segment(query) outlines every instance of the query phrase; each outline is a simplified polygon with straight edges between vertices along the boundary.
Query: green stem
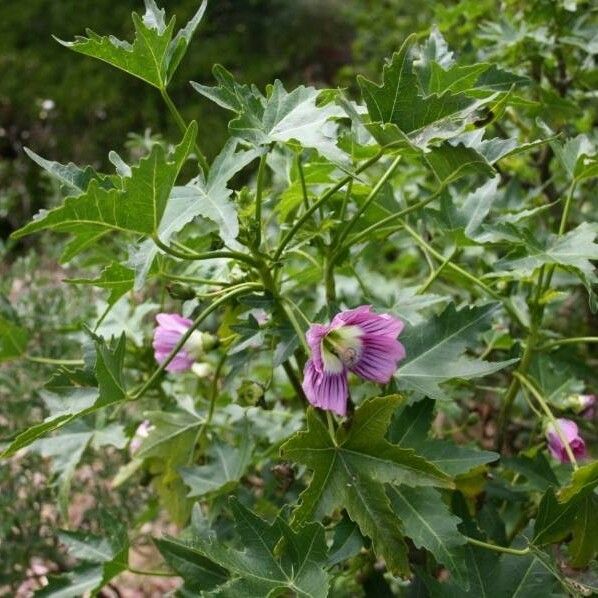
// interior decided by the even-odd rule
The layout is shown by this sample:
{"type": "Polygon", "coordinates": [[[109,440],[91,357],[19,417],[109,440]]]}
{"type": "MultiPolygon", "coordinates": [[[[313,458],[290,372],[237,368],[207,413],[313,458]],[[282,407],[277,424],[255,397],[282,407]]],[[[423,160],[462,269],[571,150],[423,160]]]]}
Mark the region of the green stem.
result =
{"type": "Polygon", "coordinates": [[[306,405],[308,402],[298,377],[293,368],[288,360],[283,362],[282,366],[298,397],[300,397],[306,405]]]}
{"type": "MultiPolygon", "coordinates": [[[[293,310],[287,308],[283,303],[282,307],[288,319],[296,333],[305,352],[307,356],[310,354],[310,350],[305,338],[305,334],[303,330],[295,317],[293,310]]],[[[284,299],[284,301],[289,301],[288,299],[284,299]]]]}
{"type": "Polygon", "coordinates": [[[263,187],[266,168],[266,162],[267,154],[264,153],[260,159],[257,177],[257,183],[255,205],[255,234],[254,247],[259,249],[261,242],[261,230],[262,208],[263,187]]]}
{"type": "Polygon", "coordinates": [[[162,242],[157,235],[153,235],[152,238],[155,244],[166,253],[177,258],[190,261],[196,261],[222,258],[235,259],[249,264],[255,267],[258,265],[254,258],[246,254],[235,251],[224,251],[226,250],[197,253],[186,250],[182,251],[174,248],[162,242]]]}
{"type": "Polygon", "coordinates": [[[468,280],[481,289],[489,296],[499,301],[504,302],[502,297],[477,277],[455,264],[449,260],[425,241],[418,233],[403,221],[400,222],[406,231],[416,242],[421,248],[426,250],[431,255],[437,259],[444,267],[452,270],[468,280]]]}
{"type": "Polygon", "coordinates": [[[574,470],[578,470],[578,465],[570,445],[557,422],[548,405],[545,400],[528,378],[525,376],[515,371],[514,375],[519,380],[538,402],[553,426],[566,451],[574,470]]]}
{"type": "Polygon", "coordinates": [[[207,317],[221,305],[225,303],[230,299],[253,290],[257,290],[263,288],[260,283],[247,283],[230,289],[227,294],[219,298],[210,305],[199,314],[187,331],[183,334],[178,342],[166,358],[143,385],[129,397],[132,400],[137,400],[151,387],[160,375],[183,347],[192,334],[207,317]]]}
{"type": "MultiPolygon", "coordinates": [[[[184,134],[187,129],[187,125],[179,112],[167,91],[166,88],[161,88],[160,91],[162,97],[181,132],[184,134]]],[[[205,174],[209,171],[209,166],[205,157],[199,146],[198,142],[196,141],[194,146],[198,161],[205,174]]]]}
{"type": "Polygon", "coordinates": [[[530,553],[530,550],[529,546],[523,549],[516,549],[508,547],[505,547],[488,543],[469,537],[467,537],[467,542],[473,545],[490,550],[497,552],[509,554],[519,556],[524,556],[530,553]]]}
{"type": "Polygon", "coordinates": [[[224,352],[219,360],[215,371],[211,389],[210,401],[207,416],[199,431],[195,445],[202,439],[210,426],[212,421],[215,408],[216,401],[218,397],[218,382],[227,357],[227,352],[224,352]]]}
{"type": "Polygon", "coordinates": [[[554,339],[556,340],[549,341],[540,346],[538,350],[548,350],[554,347],[565,345],[573,344],[590,343],[598,343],[598,337],[571,337],[573,338],[554,339]]]}
{"type": "Polygon", "coordinates": [[[143,576],[171,577],[179,577],[178,573],[173,572],[153,571],[144,571],[133,568],[127,567],[127,571],[133,574],[143,576]]]}
{"type": "Polygon", "coordinates": [[[372,233],[382,228],[390,223],[400,219],[413,212],[421,209],[436,199],[443,190],[445,186],[441,186],[440,188],[428,197],[418,202],[384,218],[378,222],[372,225],[350,238],[348,245],[354,245],[365,239],[371,238],[372,233]]]}
{"type": "Polygon", "coordinates": [[[214,286],[229,286],[232,284],[228,281],[224,281],[195,277],[179,275],[175,275],[164,272],[160,272],[159,276],[170,280],[187,283],[194,284],[202,284],[214,286]]]}
{"type": "Polygon", "coordinates": [[[332,415],[330,411],[326,410],[326,412],[325,410],[326,416],[329,434],[335,446],[337,446],[336,434],[333,416],[332,415]]]}
{"type": "Polygon", "coordinates": [[[445,258],[437,269],[431,273],[427,280],[425,281],[417,291],[417,294],[421,294],[425,293],[442,272],[444,269],[453,258],[457,250],[454,250],[450,255],[445,258]]]}
{"type": "Polygon", "coordinates": [[[303,200],[306,211],[309,209],[309,198],[308,193],[302,162],[302,157],[300,153],[297,156],[297,167],[299,175],[302,192],[303,200]]]}
{"type": "Polygon", "coordinates": [[[24,358],[28,361],[35,363],[51,365],[78,366],[84,366],[84,361],[79,359],[68,360],[62,359],[56,359],[44,357],[38,357],[29,355],[25,355],[24,358]]]}
{"type": "Polygon", "coordinates": [[[393,161],[372,189],[364,202],[344,228],[334,243],[335,250],[341,248],[345,240],[359,219],[376,198],[382,188],[395,171],[402,157],[399,154],[393,161]]]}
{"type": "Polygon", "coordinates": [[[380,159],[384,155],[384,151],[382,150],[359,167],[358,167],[354,173],[343,178],[324,194],[305,211],[301,217],[297,219],[291,228],[282,239],[274,255],[274,261],[277,261],[281,256],[285,248],[295,235],[308,220],[315,211],[327,201],[332,196],[354,178],[358,174],[368,168],[380,159]]]}

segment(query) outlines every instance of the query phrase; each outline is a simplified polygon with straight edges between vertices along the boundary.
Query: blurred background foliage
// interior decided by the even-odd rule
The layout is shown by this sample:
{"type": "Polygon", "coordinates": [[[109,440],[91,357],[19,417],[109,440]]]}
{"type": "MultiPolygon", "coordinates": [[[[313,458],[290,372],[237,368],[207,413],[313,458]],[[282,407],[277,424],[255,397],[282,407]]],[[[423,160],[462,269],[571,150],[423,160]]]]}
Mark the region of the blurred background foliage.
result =
{"type": "MultiPolygon", "coordinates": [[[[132,39],[131,11],[144,12],[141,0],[27,0],[21,3],[0,2],[0,203],[0,238],[4,239],[48,201],[48,190],[40,171],[23,153],[23,145],[50,159],[107,168],[109,149],[122,150],[129,133],[143,134],[147,128],[154,132],[178,134],[158,92],[125,74],[108,69],[99,62],[74,55],[52,39],[71,40],[89,27],[99,34],[112,34],[122,39],[132,39]]],[[[219,0],[210,2],[194,44],[179,69],[170,92],[186,118],[199,120],[202,128],[202,148],[212,158],[224,143],[228,114],[193,92],[189,80],[212,84],[211,66],[220,62],[240,80],[254,83],[262,88],[278,77],[290,88],[298,84],[354,86],[357,71],[374,77],[384,56],[390,55],[410,32],[422,30],[430,20],[433,2],[412,3],[405,0],[219,0]]],[[[185,23],[198,7],[198,0],[170,0],[163,5],[169,14],[176,14],[178,24],[185,23]]]]}

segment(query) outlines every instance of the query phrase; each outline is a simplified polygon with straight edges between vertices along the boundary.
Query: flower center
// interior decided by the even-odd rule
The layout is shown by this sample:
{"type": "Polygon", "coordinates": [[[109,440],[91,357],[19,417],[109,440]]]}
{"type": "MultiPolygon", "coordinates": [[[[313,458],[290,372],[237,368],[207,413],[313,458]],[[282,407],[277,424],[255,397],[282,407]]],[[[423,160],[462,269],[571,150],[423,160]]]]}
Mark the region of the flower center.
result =
{"type": "Polygon", "coordinates": [[[361,329],[357,326],[343,326],[328,333],[324,338],[322,342],[322,353],[325,369],[336,372],[342,370],[343,366],[347,368],[352,368],[357,364],[360,358],[362,349],[362,343],[360,339],[363,333],[361,329]]]}

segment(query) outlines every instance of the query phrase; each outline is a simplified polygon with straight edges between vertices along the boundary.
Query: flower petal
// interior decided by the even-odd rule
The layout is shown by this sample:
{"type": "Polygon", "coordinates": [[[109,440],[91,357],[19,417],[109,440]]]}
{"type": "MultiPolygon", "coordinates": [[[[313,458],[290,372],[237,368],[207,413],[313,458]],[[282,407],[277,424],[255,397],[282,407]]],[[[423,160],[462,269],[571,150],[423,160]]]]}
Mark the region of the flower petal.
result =
{"type": "Polygon", "coordinates": [[[378,383],[384,384],[389,382],[397,368],[398,362],[404,358],[406,354],[404,347],[399,341],[393,338],[385,336],[380,336],[373,334],[368,334],[361,337],[362,349],[359,360],[350,370],[365,379],[378,383]]]}
{"type": "Polygon", "coordinates": [[[183,334],[193,323],[192,321],[176,313],[160,313],[156,315],[156,320],[159,326],[169,330],[175,331],[183,334]]]}
{"type": "Polygon", "coordinates": [[[309,359],[305,367],[304,374],[304,378],[302,386],[307,398],[311,404],[322,409],[332,411],[337,414],[343,416],[346,414],[348,391],[347,374],[345,370],[339,373],[329,373],[318,371],[312,359],[309,359]]]}
{"type": "Polygon", "coordinates": [[[323,339],[330,330],[330,326],[318,324],[313,324],[306,333],[306,339],[311,352],[311,357],[314,362],[314,366],[318,372],[324,372],[324,367],[321,350],[321,344],[323,339]]]}
{"type": "Polygon", "coordinates": [[[343,325],[352,325],[359,326],[365,334],[374,334],[396,338],[404,328],[404,323],[400,320],[389,314],[377,314],[371,311],[371,305],[364,305],[353,309],[343,311],[336,315],[332,321],[333,328],[343,325]]]}

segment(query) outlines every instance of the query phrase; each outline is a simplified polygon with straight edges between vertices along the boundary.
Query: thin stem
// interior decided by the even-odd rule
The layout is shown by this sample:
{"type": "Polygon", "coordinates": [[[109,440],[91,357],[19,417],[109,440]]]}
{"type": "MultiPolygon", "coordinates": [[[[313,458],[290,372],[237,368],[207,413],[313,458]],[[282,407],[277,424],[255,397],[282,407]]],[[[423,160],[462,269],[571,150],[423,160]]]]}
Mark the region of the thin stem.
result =
{"type": "Polygon", "coordinates": [[[183,334],[175,346],[166,358],[143,385],[135,392],[130,396],[131,400],[139,399],[153,384],[159,376],[184,346],[192,334],[207,317],[221,305],[225,303],[230,299],[234,297],[245,293],[249,291],[263,288],[260,283],[247,283],[230,289],[227,294],[221,297],[216,300],[199,314],[187,331],[183,334]]]}
{"type": "Polygon", "coordinates": [[[211,390],[210,400],[207,417],[201,427],[197,437],[197,441],[195,444],[201,440],[210,426],[212,421],[215,408],[215,404],[218,397],[218,382],[227,357],[227,352],[225,351],[220,358],[217,365],[212,383],[211,390]]]}
{"type": "Polygon", "coordinates": [[[403,227],[406,231],[416,242],[419,246],[427,251],[431,255],[436,258],[439,262],[444,263],[445,267],[450,269],[459,274],[483,290],[488,295],[497,300],[502,302],[503,298],[486,284],[478,278],[449,260],[447,261],[445,257],[430,245],[413,229],[403,221],[401,221],[403,227]]]}
{"type": "MultiPolygon", "coordinates": [[[[162,97],[181,132],[184,134],[187,129],[187,125],[179,112],[167,91],[166,88],[161,88],[160,91],[162,97]]],[[[209,166],[205,157],[199,146],[198,142],[196,141],[194,146],[198,161],[205,174],[209,171],[209,166]]]]}
{"type": "MultiPolygon", "coordinates": [[[[358,220],[376,198],[381,189],[392,175],[397,167],[402,157],[399,154],[393,161],[372,189],[362,205],[340,233],[334,244],[335,251],[340,249],[348,235],[356,224],[358,220]]],[[[331,259],[334,263],[334,258],[331,259]]]]}
{"type": "Polygon", "coordinates": [[[157,235],[153,235],[152,238],[155,244],[166,253],[180,259],[191,261],[209,260],[210,259],[222,258],[235,259],[249,264],[253,266],[257,266],[257,262],[250,256],[236,251],[215,251],[199,253],[192,252],[186,249],[180,250],[167,245],[161,241],[157,235]]]}
{"type": "Polygon", "coordinates": [[[575,344],[588,343],[598,343],[598,337],[574,337],[570,338],[556,339],[545,343],[538,348],[544,351],[556,347],[564,345],[575,344]]]}
{"type": "Polygon", "coordinates": [[[28,361],[35,363],[51,365],[76,366],[84,366],[84,360],[76,359],[69,360],[67,359],[56,359],[44,357],[38,357],[29,355],[25,355],[24,358],[28,361]]]}
{"type": "Polygon", "coordinates": [[[302,161],[302,157],[300,152],[297,156],[297,167],[301,186],[304,205],[306,210],[310,209],[309,208],[309,199],[307,187],[303,168],[302,161]]]}
{"type": "Polygon", "coordinates": [[[286,234],[281,241],[274,255],[274,261],[278,260],[286,247],[303,225],[308,221],[312,214],[332,196],[354,178],[358,174],[368,168],[380,159],[385,153],[381,149],[378,153],[356,169],[355,173],[347,176],[342,179],[326,192],[304,212],[302,216],[296,220],[292,227],[286,234]]]}
{"type": "MultiPolygon", "coordinates": [[[[297,335],[306,355],[310,355],[310,350],[305,338],[305,334],[303,330],[299,324],[296,318],[292,309],[288,309],[284,304],[282,306],[285,313],[294,330],[297,335]]],[[[282,299],[286,302],[290,301],[285,298],[282,299]]]]}
{"type": "Polygon", "coordinates": [[[467,542],[473,545],[490,550],[503,553],[519,556],[524,556],[530,553],[530,550],[529,546],[523,549],[516,549],[508,547],[505,547],[488,543],[469,537],[467,537],[467,542]]]}
{"type": "Polygon", "coordinates": [[[560,428],[553,414],[545,400],[528,378],[516,371],[514,375],[519,380],[538,402],[553,426],[566,451],[574,470],[578,470],[578,465],[570,445],[567,439],[560,428]]]}
{"type": "Polygon", "coordinates": [[[421,286],[417,291],[417,294],[421,294],[425,293],[442,272],[444,269],[453,258],[455,256],[456,250],[454,250],[450,255],[445,258],[437,269],[431,273],[427,280],[421,286]]]}
{"type": "Polygon", "coordinates": [[[418,202],[384,218],[378,222],[373,224],[367,228],[350,238],[348,245],[353,245],[359,243],[364,239],[371,238],[372,233],[390,223],[400,219],[414,211],[420,210],[437,198],[440,193],[444,190],[444,186],[442,186],[428,197],[418,202]]]}
{"type": "Polygon", "coordinates": [[[298,397],[299,397],[305,402],[307,402],[307,399],[303,390],[301,383],[289,361],[283,362],[282,366],[298,397]]]}
{"type": "Polygon", "coordinates": [[[312,323],[307,317],[298,305],[292,300],[288,297],[286,296],[285,295],[284,300],[289,303],[302,318],[307,325],[311,326],[312,323]]]}
{"type": "Polygon", "coordinates": [[[255,234],[254,247],[259,248],[261,244],[261,229],[262,207],[263,186],[266,168],[266,162],[267,154],[263,153],[260,159],[257,177],[255,207],[255,234]]]}
{"type": "Polygon", "coordinates": [[[160,272],[159,276],[170,280],[187,283],[194,284],[202,284],[214,286],[231,286],[231,282],[227,281],[223,281],[204,278],[199,277],[195,277],[180,275],[176,275],[164,272],[160,272]]]}
{"type": "Polygon", "coordinates": [[[177,577],[179,576],[176,572],[156,571],[144,571],[129,567],[128,566],[127,571],[133,574],[143,576],[147,576],[170,577],[177,577]]]}
{"type": "Polygon", "coordinates": [[[334,420],[330,411],[326,410],[326,412],[325,410],[326,416],[329,434],[335,446],[337,446],[335,426],[334,424],[334,420]]]}

